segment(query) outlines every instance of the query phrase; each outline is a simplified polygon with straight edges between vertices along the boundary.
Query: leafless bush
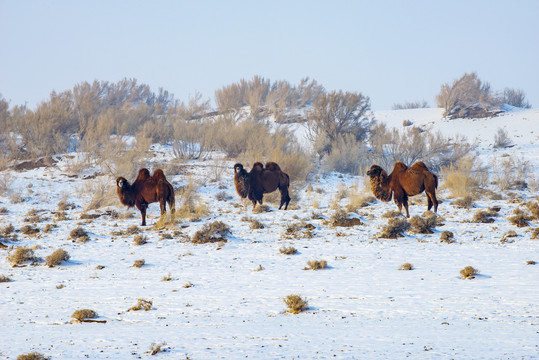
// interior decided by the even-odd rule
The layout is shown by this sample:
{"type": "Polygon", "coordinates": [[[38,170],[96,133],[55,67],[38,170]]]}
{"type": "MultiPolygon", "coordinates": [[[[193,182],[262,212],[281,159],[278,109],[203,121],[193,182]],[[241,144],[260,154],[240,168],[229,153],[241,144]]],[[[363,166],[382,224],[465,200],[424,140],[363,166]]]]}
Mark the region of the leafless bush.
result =
{"type": "Polygon", "coordinates": [[[153,303],[152,301],[147,300],[140,298],[137,300],[137,304],[130,308],[128,311],[137,311],[141,310],[148,311],[152,309],[153,303]]]}
{"type": "Polygon", "coordinates": [[[496,220],[491,217],[492,214],[490,212],[483,210],[479,210],[477,211],[476,211],[473,217],[471,222],[476,223],[492,223],[496,220]]]}
{"type": "Polygon", "coordinates": [[[474,279],[475,277],[479,272],[480,271],[476,269],[471,266],[466,266],[465,268],[460,271],[460,272],[462,279],[474,279]]]}
{"type": "Polygon", "coordinates": [[[408,101],[402,104],[395,103],[392,107],[393,110],[415,109],[422,108],[428,108],[429,106],[427,101],[423,100],[421,101],[416,101],[408,102],[408,101]]]}
{"type": "Polygon", "coordinates": [[[329,154],[322,159],[322,168],[326,171],[335,171],[355,175],[359,174],[359,169],[368,166],[369,164],[368,150],[364,142],[358,141],[353,134],[345,134],[345,135],[336,139],[332,145],[329,154]]]}
{"type": "Polygon", "coordinates": [[[304,268],[304,270],[321,270],[326,268],[327,266],[327,261],[325,260],[311,260],[307,261],[307,267],[304,268]]]}
{"type": "Polygon", "coordinates": [[[7,257],[8,261],[10,262],[13,267],[17,266],[29,261],[34,262],[37,260],[36,255],[35,257],[34,252],[31,248],[20,246],[15,249],[15,250],[12,254],[7,257]]]}
{"type": "Polygon", "coordinates": [[[306,116],[308,120],[308,136],[315,147],[316,152],[322,155],[330,153],[338,138],[346,134],[350,134],[358,141],[366,139],[373,121],[369,112],[370,108],[370,99],[366,96],[360,93],[356,93],[337,91],[319,94],[313,101],[312,109],[306,112],[306,116]]]}
{"type": "Polygon", "coordinates": [[[526,97],[525,92],[519,89],[505,88],[504,91],[504,95],[503,102],[506,104],[517,107],[522,108],[531,108],[531,104],[526,100],[526,97]]]}
{"type": "Polygon", "coordinates": [[[84,243],[88,241],[89,240],[89,236],[85,229],[80,226],[78,226],[70,232],[70,238],[74,241],[78,243],[84,243]]]}
{"type": "Polygon", "coordinates": [[[407,220],[403,218],[396,217],[388,219],[388,225],[384,226],[381,232],[378,236],[381,238],[395,239],[399,237],[404,237],[403,233],[410,229],[410,224],[407,220]]]}
{"type": "Polygon", "coordinates": [[[50,358],[43,355],[43,354],[36,352],[31,352],[33,353],[28,353],[19,355],[16,360],[50,360],[50,358]]]}
{"type": "Polygon", "coordinates": [[[468,74],[466,72],[459,80],[454,80],[452,84],[447,83],[442,85],[440,92],[436,98],[438,107],[445,108],[444,116],[452,118],[485,117],[492,116],[499,107],[502,101],[499,97],[492,93],[489,84],[480,80],[476,72],[468,74]]]}
{"type": "Polygon", "coordinates": [[[289,247],[284,246],[279,249],[280,254],[289,255],[294,255],[297,253],[297,249],[292,246],[287,246],[289,247]]]}
{"type": "Polygon", "coordinates": [[[88,211],[95,210],[107,206],[111,206],[119,204],[118,196],[117,195],[115,186],[110,186],[115,182],[111,179],[100,178],[92,181],[87,181],[84,185],[82,191],[87,194],[91,194],[91,198],[89,202],[85,207],[85,210],[88,211]]]}
{"type": "Polygon", "coordinates": [[[441,242],[450,243],[456,242],[455,241],[453,232],[449,231],[446,230],[441,233],[440,238],[441,242]]]}
{"type": "Polygon", "coordinates": [[[518,227],[524,227],[529,226],[529,221],[531,220],[531,216],[519,208],[518,208],[513,211],[514,215],[508,218],[510,222],[518,227]]]}
{"type": "Polygon", "coordinates": [[[409,221],[411,226],[412,231],[416,233],[427,234],[432,234],[434,229],[437,224],[437,218],[435,214],[427,210],[421,217],[417,215],[412,216],[409,221]]]}
{"type": "Polygon", "coordinates": [[[294,294],[290,294],[292,295],[288,295],[283,299],[285,303],[288,308],[287,313],[297,314],[308,309],[308,303],[307,301],[302,299],[301,296],[294,294]]]}
{"type": "Polygon", "coordinates": [[[442,167],[455,163],[470,152],[473,148],[463,136],[445,137],[439,132],[433,133],[413,126],[400,129],[396,128],[388,129],[384,123],[379,123],[372,127],[369,141],[371,145],[371,161],[387,169],[392,169],[395,162],[400,161],[410,165],[417,161],[424,161],[431,171],[437,171],[442,167]]]}
{"type": "Polygon", "coordinates": [[[66,251],[62,249],[59,249],[55,251],[50,255],[46,257],[46,265],[49,267],[53,267],[60,264],[64,261],[66,261],[70,259],[70,255],[66,251]]]}
{"type": "Polygon", "coordinates": [[[443,179],[443,188],[448,189],[453,197],[460,197],[472,199],[474,195],[482,188],[486,186],[488,178],[488,173],[487,169],[483,167],[476,157],[472,156],[465,156],[459,160],[446,166],[441,168],[441,175],[443,179]]]}
{"type": "Polygon", "coordinates": [[[74,312],[71,317],[75,320],[81,322],[88,319],[92,319],[97,317],[98,315],[94,310],[88,309],[79,309],[74,312]]]}
{"type": "Polygon", "coordinates": [[[138,246],[146,244],[148,239],[147,236],[138,234],[137,236],[136,234],[133,240],[133,244],[138,246]]]}
{"type": "Polygon", "coordinates": [[[215,242],[226,241],[227,236],[231,234],[230,227],[221,221],[215,221],[211,223],[204,225],[201,230],[197,231],[192,238],[192,242],[196,244],[200,244],[211,243],[215,242]]]}
{"type": "Polygon", "coordinates": [[[530,165],[529,161],[523,160],[519,158],[515,158],[514,156],[506,156],[499,158],[493,158],[491,168],[492,166],[492,177],[493,183],[497,185],[502,190],[514,189],[521,190],[528,186],[526,180],[530,178],[530,165]]]}
{"type": "Polygon", "coordinates": [[[498,129],[494,137],[494,143],[493,147],[496,148],[505,148],[510,146],[512,142],[506,130],[502,128],[498,128],[498,129]]]}

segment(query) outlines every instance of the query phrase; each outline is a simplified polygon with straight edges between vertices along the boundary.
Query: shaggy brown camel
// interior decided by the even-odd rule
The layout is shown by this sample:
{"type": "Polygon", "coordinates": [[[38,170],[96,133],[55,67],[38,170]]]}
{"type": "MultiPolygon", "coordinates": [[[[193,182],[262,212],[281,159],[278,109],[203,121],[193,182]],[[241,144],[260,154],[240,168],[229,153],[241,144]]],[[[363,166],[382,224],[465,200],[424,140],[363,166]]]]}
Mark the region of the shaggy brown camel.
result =
{"type": "Polygon", "coordinates": [[[118,196],[122,204],[131,207],[135,206],[140,210],[142,219],[142,226],[146,226],[146,210],[149,204],[155,202],[159,202],[162,216],[166,211],[166,203],[168,203],[170,210],[174,213],[175,205],[175,199],[174,190],[172,186],[166,179],[165,175],[161,169],[156,169],[151,177],[148,169],[141,168],[135,180],[132,185],[123,177],[116,178],[118,196]]]}
{"type": "Polygon", "coordinates": [[[408,206],[408,197],[416,195],[425,191],[428,202],[428,211],[434,206],[434,212],[437,212],[438,202],[435,191],[438,186],[438,177],[429,170],[423,162],[417,162],[408,168],[403,162],[395,162],[393,171],[390,175],[378,165],[372,165],[367,174],[370,178],[371,190],[376,198],[385,202],[390,201],[392,197],[401,212],[403,204],[406,211],[406,216],[410,218],[408,206]]]}
{"type": "Polygon", "coordinates": [[[247,198],[253,202],[253,209],[257,202],[263,204],[263,194],[272,192],[279,189],[281,195],[281,199],[279,209],[284,205],[286,210],[291,199],[289,195],[289,176],[280,169],[279,165],[273,162],[268,162],[265,167],[259,162],[255,162],[250,172],[248,172],[244,169],[242,164],[238,163],[234,165],[234,182],[236,190],[239,196],[243,198],[247,198]]]}

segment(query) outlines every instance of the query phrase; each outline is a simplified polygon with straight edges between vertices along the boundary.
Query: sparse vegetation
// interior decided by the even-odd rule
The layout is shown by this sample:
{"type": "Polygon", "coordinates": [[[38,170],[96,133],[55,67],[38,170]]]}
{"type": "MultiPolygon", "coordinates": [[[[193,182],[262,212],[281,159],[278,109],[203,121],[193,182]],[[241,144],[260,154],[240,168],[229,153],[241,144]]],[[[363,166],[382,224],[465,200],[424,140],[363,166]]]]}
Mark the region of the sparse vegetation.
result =
{"type": "Polygon", "coordinates": [[[307,267],[304,268],[304,270],[322,270],[326,268],[327,266],[327,261],[325,260],[311,260],[307,261],[307,267]]]}
{"type": "Polygon", "coordinates": [[[464,269],[460,270],[460,272],[462,279],[474,279],[475,277],[479,272],[480,271],[476,269],[471,266],[466,266],[464,269]]]}
{"type": "Polygon", "coordinates": [[[10,282],[12,281],[9,277],[2,274],[0,274],[0,283],[10,282]]]}
{"type": "Polygon", "coordinates": [[[81,310],[77,310],[70,316],[77,321],[81,322],[88,319],[92,319],[97,317],[98,315],[94,310],[88,309],[79,309],[81,310]]]}
{"type": "Polygon", "coordinates": [[[294,255],[297,253],[297,249],[292,246],[284,246],[279,249],[280,254],[289,255],[294,255]]]}
{"type": "Polygon", "coordinates": [[[406,219],[402,218],[388,218],[388,225],[384,226],[381,232],[378,237],[382,238],[395,239],[399,237],[403,237],[405,232],[409,229],[411,225],[406,219]]]}
{"type": "Polygon", "coordinates": [[[226,237],[232,233],[229,226],[221,221],[215,221],[209,224],[205,224],[202,229],[197,231],[192,238],[192,242],[195,244],[201,244],[219,242],[223,241],[227,241],[226,237]]]}
{"type": "Polygon", "coordinates": [[[22,354],[18,356],[16,360],[50,360],[50,358],[43,355],[43,354],[36,352],[31,352],[33,353],[22,354]]]}
{"type": "Polygon", "coordinates": [[[430,211],[426,211],[421,217],[417,215],[412,216],[409,221],[411,226],[411,231],[416,233],[425,234],[432,234],[433,230],[436,226],[438,221],[436,215],[430,211]]]}
{"type": "Polygon", "coordinates": [[[139,260],[135,260],[133,265],[132,266],[132,267],[139,268],[140,268],[145,265],[145,260],[143,259],[137,259],[139,260]]]}
{"type": "Polygon", "coordinates": [[[408,263],[405,263],[401,265],[400,265],[398,269],[401,270],[411,270],[413,269],[413,265],[407,262],[408,263]]]}
{"type": "Polygon", "coordinates": [[[298,314],[308,309],[308,302],[305,300],[301,298],[301,296],[294,294],[290,294],[292,295],[287,295],[283,300],[288,308],[287,313],[296,314],[298,314]]]}
{"type": "Polygon", "coordinates": [[[441,242],[450,243],[456,242],[455,241],[453,232],[449,231],[446,230],[441,233],[440,238],[441,242]]]}
{"type": "MultiPolygon", "coordinates": [[[[491,217],[493,214],[492,212],[485,210],[479,210],[475,212],[471,222],[476,223],[492,223],[496,220],[491,217]]],[[[494,217],[498,214],[494,213],[494,217]]]]}
{"type": "Polygon", "coordinates": [[[250,222],[250,226],[249,224],[250,229],[262,229],[266,227],[259,221],[255,219],[252,219],[250,222]]]}
{"type": "Polygon", "coordinates": [[[362,225],[360,218],[350,217],[347,211],[341,208],[336,209],[330,217],[329,222],[331,226],[336,227],[350,227],[358,225],[362,225]]]}
{"type": "Polygon", "coordinates": [[[136,234],[133,240],[133,244],[137,246],[143,245],[146,244],[148,239],[147,236],[139,234],[136,234]]]}
{"type": "Polygon", "coordinates": [[[128,311],[137,311],[141,310],[148,311],[152,309],[153,303],[152,301],[147,300],[140,298],[137,300],[137,304],[130,308],[128,311]]]}
{"type": "Polygon", "coordinates": [[[520,208],[516,208],[513,213],[515,214],[508,219],[512,224],[517,226],[518,227],[524,227],[529,226],[530,216],[522,210],[520,208]]]}
{"type": "Polygon", "coordinates": [[[46,265],[49,267],[53,267],[60,264],[64,261],[70,260],[70,256],[67,251],[66,251],[62,249],[59,249],[55,251],[50,255],[46,257],[46,265]]]}
{"type": "Polygon", "coordinates": [[[151,355],[155,355],[160,352],[166,352],[167,349],[164,347],[167,345],[166,342],[163,342],[158,344],[154,343],[152,344],[150,350],[147,352],[151,355]]]}
{"type": "Polygon", "coordinates": [[[32,249],[27,247],[20,246],[15,249],[15,250],[12,254],[7,257],[8,261],[10,262],[13,267],[18,266],[28,261],[35,262],[37,259],[32,249]]]}
{"type": "Polygon", "coordinates": [[[88,241],[89,240],[89,236],[85,229],[80,226],[78,226],[70,232],[70,238],[75,242],[80,243],[84,243],[88,241]]]}

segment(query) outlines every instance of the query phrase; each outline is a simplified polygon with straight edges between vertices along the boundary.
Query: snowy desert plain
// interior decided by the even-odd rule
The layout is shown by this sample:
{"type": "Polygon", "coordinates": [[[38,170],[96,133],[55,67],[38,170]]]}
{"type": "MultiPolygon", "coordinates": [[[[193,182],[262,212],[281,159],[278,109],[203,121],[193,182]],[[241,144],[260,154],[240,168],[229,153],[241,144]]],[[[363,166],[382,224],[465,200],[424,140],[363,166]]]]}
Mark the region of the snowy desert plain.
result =
{"type": "MultiPolygon", "coordinates": [[[[159,227],[159,204],[150,204],[146,227],[141,227],[139,211],[122,207],[116,196],[114,204],[87,211],[99,183],[115,195],[116,180],[93,169],[74,174],[70,167],[76,154],[57,155],[54,165],[22,170],[7,169],[0,176],[5,185],[0,197],[0,240],[6,246],[0,249],[0,276],[11,281],[0,282],[0,359],[16,359],[19,355],[35,352],[51,359],[138,359],[142,358],[205,359],[539,359],[539,264],[538,218],[533,218],[528,205],[539,202],[539,109],[514,110],[489,119],[444,119],[441,109],[375,111],[375,119],[401,129],[405,120],[448,136],[462,134],[477,147],[474,153],[486,168],[504,162],[524,169],[526,187],[505,190],[489,185],[497,197],[482,195],[468,208],[457,206],[440,173],[438,221],[431,235],[405,230],[403,236],[393,239],[379,237],[388,220],[386,214],[398,209],[395,204],[372,200],[347,215],[361,222],[351,227],[334,226],[330,219],[339,208],[346,209],[353,192],[371,196],[366,177],[320,172],[304,185],[291,187],[292,203],[287,211],[282,210],[266,196],[267,211],[253,211],[251,204],[238,198],[233,183],[235,159],[225,159],[217,152],[209,160],[185,162],[176,173],[165,172],[176,190],[196,182],[198,203],[205,203],[210,213],[195,219],[183,219],[172,226],[159,227]],[[225,241],[195,244],[190,240],[196,232],[214,221],[221,221],[231,229],[225,241]],[[14,266],[8,259],[21,245],[32,249],[38,260],[14,266]],[[303,312],[292,314],[283,300],[294,293],[309,303],[303,312]],[[70,258],[53,267],[46,266],[45,258],[58,249],[66,250],[70,258]],[[494,136],[501,127],[511,139],[511,147],[494,148],[494,136]],[[498,209],[491,223],[472,222],[476,211],[498,209]],[[72,315],[79,309],[91,309],[98,315],[90,322],[73,320],[72,315]],[[519,227],[510,220],[517,208],[529,216],[528,226],[519,227]],[[69,234],[79,226],[90,236],[86,241],[77,241],[69,234]],[[473,279],[462,279],[460,271],[469,265],[479,271],[473,279]],[[305,270],[308,262],[326,260],[327,268],[319,270],[305,270]],[[452,239],[441,241],[443,231],[454,233],[452,239]],[[141,298],[148,309],[133,310],[141,298]],[[282,254],[284,248],[295,248],[296,254],[282,254]],[[398,270],[404,263],[412,264],[412,270],[398,270]],[[135,261],[144,259],[143,267],[133,267],[135,261]],[[135,245],[136,238],[146,240],[145,244],[135,245]]],[[[171,157],[169,147],[155,143],[146,161],[150,172],[171,157]]],[[[410,198],[410,214],[421,216],[426,210],[425,194],[410,198]]]]}

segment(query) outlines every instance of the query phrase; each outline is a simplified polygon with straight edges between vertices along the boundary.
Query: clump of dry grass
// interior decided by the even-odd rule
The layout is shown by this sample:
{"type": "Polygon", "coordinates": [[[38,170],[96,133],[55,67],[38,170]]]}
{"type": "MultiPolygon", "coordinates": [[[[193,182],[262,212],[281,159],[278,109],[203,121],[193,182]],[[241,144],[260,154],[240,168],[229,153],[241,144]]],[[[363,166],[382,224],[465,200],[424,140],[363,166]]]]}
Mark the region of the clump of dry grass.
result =
{"type": "Polygon", "coordinates": [[[227,241],[226,237],[232,233],[229,226],[221,221],[215,221],[211,223],[204,225],[201,230],[197,231],[192,238],[192,242],[195,244],[201,244],[219,242],[223,241],[225,242],[227,241]]]}
{"type": "Polygon", "coordinates": [[[9,277],[2,274],[0,274],[0,283],[9,282],[13,281],[9,278],[9,277]]]}
{"type": "Polygon", "coordinates": [[[13,233],[15,229],[13,225],[11,223],[9,224],[3,228],[1,234],[5,237],[7,237],[13,233]]]}
{"type": "Polygon", "coordinates": [[[410,228],[410,223],[406,219],[402,218],[390,218],[387,225],[383,227],[382,232],[377,236],[380,238],[396,239],[396,238],[405,236],[402,234],[410,228]]]}
{"type": "Polygon", "coordinates": [[[135,225],[131,225],[133,226],[129,226],[125,231],[125,234],[128,235],[134,235],[140,233],[140,230],[138,226],[135,225]]]}
{"type": "Polygon", "coordinates": [[[382,218],[388,218],[386,219],[392,218],[396,218],[402,216],[402,213],[396,210],[389,210],[382,214],[382,218]]]}
{"type": "Polygon", "coordinates": [[[539,237],[539,228],[535,228],[532,232],[531,239],[538,239],[539,237]]]}
{"type": "Polygon", "coordinates": [[[143,259],[137,259],[139,260],[135,260],[133,265],[131,266],[133,267],[140,268],[145,265],[145,260],[143,259]]]}
{"type": "Polygon", "coordinates": [[[526,203],[526,206],[529,210],[531,214],[530,219],[531,220],[539,220],[539,202],[533,202],[529,201],[531,202],[526,203]]]}
{"type": "Polygon", "coordinates": [[[411,270],[413,269],[413,265],[407,262],[405,263],[401,265],[400,265],[398,269],[401,270],[411,270]]]}
{"type": "Polygon", "coordinates": [[[166,346],[166,342],[162,342],[164,343],[158,343],[160,344],[154,343],[152,344],[150,350],[147,352],[151,355],[155,355],[160,352],[165,352],[168,350],[164,347],[166,346]]]}
{"type": "Polygon", "coordinates": [[[153,303],[152,301],[147,300],[140,298],[139,298],[136,305],[130,308],[128,311],[137,311],[141,310],[148,311],[152,309],[153,303]]]}
{"type": "Polygon", "coordinates": [[[479,210],[475,212],[471,222],[476,223],[493,223],[495,220],[491,217],[494,213],[484,210],[479,210]]]}
{"type": "Polygon", "coordinates": [[[268,205],[264,204],[259,204],[253,209],[253,213],[258,214],[268,212],[272,211],[271,210],[271,209],[268,205]]]}
{"type": "Polygon", "coordinates": [[[518,227],[524,227],[529,226],[529,222],[531,219],[530,215],[526,213],[522,210],[519,207],[512,212],[515,214],[508,219],[512,224],[517,226],[518,227]]]}
{"type": "Polygon", "coordinates": [[[33,353],[22,354],[18,356],[16,360],[49,360],[50,358],[43,355],[43,354],[36,352],[31,352],[33,353]]]}
{"type": "Polygon", "coordinates": [[[15,250],[12,254],[7,257],[8,261],[12,264],[13,267],[20,265],[23,263],[28,261],[35,262],[37,259],[32,249],[27,247],[20,246],[15,249],[15,250]]]}
{"type": "Polygon", "coordinates": [[[434,229],[437,224],[437,218],[435,214],[429,211],[423,213],[421,217],[417,215],[412,216],[409,221],[411,226],[412,231],[416,233],[427,234],[432,234],[434,229]]]}
{"type": "Polygon", "coordinates": [[[64,211],[57,211],[59,212],[55,212],[54,214],[57,221],[63,221],[68,220],[67,213],[64,211]]]}
{"type": "Polygon", "coordinates": [[[188,282],[186,283],[181,287],[186,288],[190,288],[194,286],[195,285],[190,282],[188,282]]]}
{"type": "Polygon", "coordinates": [[[443,187],[448,189],[450,192],[452,197],[470,197],[488,182],[488,170],[481,165],[476,157],[472,156],[466,156],[458,161],[457,163],[441,169],[441,176],[443,179],[443,187]]]}
{"type": "Polygon", "coordinates": [[[460,270],[460,272],[462,279],[473,279],[479,272],[480,271],[476,269],[471,266],[466,266],[464,269],[460,270]]]}
{"type": "Polygon", "coordinates": [[[348,203],[346,206],[346,210],[349,212],[357,212],[358,209],[369,206],[369,205],[377,200],[370,194],[370,189],[367,190],[364,186],[361,191],[358,183],[353,186],[349,188],[348,195],[348,203]]]}
{"type": "Polygon", "coordinates": [[[89,236],[87,232],[80,226],[78,226],[70,232],[70,238],[74,241],[78,243],[84,243],[88,241],[89,240],[89,236]]]}
{"type": "Polygon", "coordinates": [[[9,212],[7,208],[5,207],[0,207],[0,214],[7,214],[9,212]]]}
{"type": "Polygon", "coordinates": [[[172,278],[170,273],[162,277],[161,281],[173,281],[174,279],[172,278]]]}
{"type": "Polygon", "coordinates": [[[74,319],[79,322],[81,322],[85,320],[96,318],[98,315],[94,310],[88,309],[78,309],[70,316],[74,319]]]}
{"type": "Polygon", "coordinates": [[[279,249],[280,254],[289,255],[293,255],[297,254],[297,249],[291,246],[288,247],[284,246],[279,249]]]}
{"type": "Polygon", "coordinates": [[[50,267],[53,267],[62,263],[62,261],[66,261],[70,259],[70,255],[66,251],[62,249],[59,249],[55,251],[50,255],[46,257],[46,265],[50,267]]]}
{"type": "Polygon", "coordinates": [[[25,225],[21,227],[20,232],[28,236],[33,236],[39,233],[40,231],[38,228],[30,225],[25,225]]]}
{"type": "Polygon", "coordinates": [[[136,234],[133,240],[133,244],[138,246],[146,244],[148,239],[147,236],[138,234],[137,236],[136,234]]]}
{"type": "Polygon", "coordinates": [[[259,221],[255,219],[251,219],[253,220],[250,220],[250,226],[249,224],[250,229],[263,229],[265,226],[259,221]]]}
{"type": "Polygon", "coordinates": [[[73,210],[76,206],[75,204],[67,202],[67,198],[64,198],[60,200],[57,205],[57,210],[59,211],[73,210]]]}
{"type": "Polygon", "coordinates": [[[450,243],[456,242],[455,241],[453,232],[449,231],[446,230],[441,233],[440,238],[441,242],[450,243]]]}
{"type": "Polygon", "coordinates": [[[176,197],[178,204],[175,211],[175,216],[186,219],[198,219],[208,214],[209,210],[206,204],[201,201],[199,196],[197,193],[199,187],[194,180],[190,179],[188,181],[188,185],[180,188],[177,192],[176,197]]]}
{"type": "Polygon", "coordinates": [[[327,261],[325,260],[311,260],[307,261],[307,267],[304,268],[304,270],[321,270],[326,268],[327,266],[327,261]]]}
{"type": "Polygon", "coordinates": [[[314,236],[312,230],[315,229],[314,225],[301,221],[294,223],[288,223],[285,229],[284,238],[311,238],[314,236]]]}
{"type": "Polygon", "coordinates": [[[501,243],[511,243],[515,241],[511,239],[517,237],[518,235],[514,230],[510,230],[504,234],[501,240],[501,243]]]}
{"type": "Polygon", "coordinates": [[[473,203],[474,201],[472,196],[464,196],[466,197],[456,199],[451,203],[453,206],[457,206],[459,208],[470,209],[473,205],[473,203]]]}
{"type": "Polygon", "coordinates": [[[357,218],[353,218],[349,217],[349,215],[347,211],[341,208],[338,208],[338,209],[334,211],[329,220],[329,224],[334,227],[351,227],[357,225],[362,225],[361,219],[357,218]]]}
{"type": "Polygon", "coordinates": [[[292,295],[287,295],[283,300],[284,302],[288,308],[287,313],[296,314],[300,313],[308,309],[308,302],[305,300],[301,298],[301,296],[294,294],[290,294],[292,295]]]}
{"type": "Polygon", "coordinates": [[[535,265],[536,263],[536,262],[532,260],[530,260],[526,261],[526,264],[529,265],[535,265]]]}

